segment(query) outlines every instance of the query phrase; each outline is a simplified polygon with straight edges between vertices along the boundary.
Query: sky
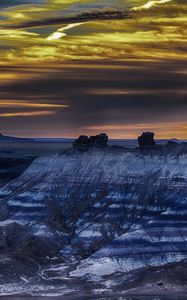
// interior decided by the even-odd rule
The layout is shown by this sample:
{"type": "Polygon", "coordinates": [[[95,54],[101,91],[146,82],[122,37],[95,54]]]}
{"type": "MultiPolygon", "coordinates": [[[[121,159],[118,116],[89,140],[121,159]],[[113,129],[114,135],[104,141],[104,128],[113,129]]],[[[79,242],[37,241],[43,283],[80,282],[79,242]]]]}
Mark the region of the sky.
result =
{"type": "Polygon", "coordinates": [[[187,138],[187,0],[81,0],[0,0],[0,132],[9,135],[25,137],[75,137],[81,134],[92,135],[105,131],[112,138],[135,138],[143,131],[154,131],[157,138],[187,138]]]}

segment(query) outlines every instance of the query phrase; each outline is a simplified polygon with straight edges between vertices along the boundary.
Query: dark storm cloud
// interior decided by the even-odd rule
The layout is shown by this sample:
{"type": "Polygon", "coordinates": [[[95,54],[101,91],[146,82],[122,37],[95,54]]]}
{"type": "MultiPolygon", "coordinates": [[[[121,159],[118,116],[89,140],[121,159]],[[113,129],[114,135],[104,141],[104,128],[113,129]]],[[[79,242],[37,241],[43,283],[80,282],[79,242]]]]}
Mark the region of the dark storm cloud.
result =
{"type": "MultiPolygon", "coordinates": [[[[154,122],[185,122],[187,110],[187,89],[186,85],[187,75],[184,70],[186,70],[187,66],[186,62],[167,62],[159,64],[147,63],[136,63],[96,64],[91,65],[81,64],[68,65],[63,67],[41,72],[40,78],[16,81],[1,86],[0,98],[7,101],[11,99],[23,101],[32,101],[32,103],[64,104],[69,106],[66,109],[58,107],[53,109],[54,114],[40,116],[27,118],[27,126],[24,118],[13,118],[10,123],[8,118],[3,118],[3,127],[10,131],[15,125],[18,131],[24,127],[26,136],[31,131],[33,135],[37,135],[37,128],[45,128],[46,134],[67,135],[71,136],[79,133],[85,128],[91,128],[95,126],[104,126],[107,124],[128,125],[138,123],[149,123],[150,125],[154,122]]],[[[12,108],[11,112],[19,113],[20,107],[12,108]]],[[[18,74],[24,72],[23,69],[17,69],[18,74]]],[[[27,111],[33,111],[33,108],[27,108],[27,111]]],[[[3,112],[6,112],[6,108],[3,108],[3,112]]],[[[43,111],[43,108],[36,111],[43,111]]],[[[29,72],[33,72],[31,68],[29,72]]]]}
{"type": "Polygon", "coordinates": [[[45,19],[39,20],[34,20],[30,22],[25,22],[21,24],[5,26],[7,28],[13,28],[22,29],[27,28],[51,26],[60,24],[77,23],[81,22],[82,23],[91,21],[106,20],[117,20],[130,18],[132,14],[125,10],[113,10],[115,11],[107,10],[99,10],[101,11],[89,12],[79,13],[79,14],[72,16],[65,16],[45,19]]]}

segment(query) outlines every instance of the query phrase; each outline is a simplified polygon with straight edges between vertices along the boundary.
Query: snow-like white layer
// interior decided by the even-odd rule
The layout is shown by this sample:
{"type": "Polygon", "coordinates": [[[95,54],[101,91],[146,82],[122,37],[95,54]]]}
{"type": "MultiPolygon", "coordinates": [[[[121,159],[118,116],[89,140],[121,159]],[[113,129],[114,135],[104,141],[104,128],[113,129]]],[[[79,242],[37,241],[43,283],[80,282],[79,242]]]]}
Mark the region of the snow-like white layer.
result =
{"type": "Polygon", "coordinates": [[[94,204],[94,207],[97,208],[101,207],[102,205],[103,204],[98,202],[94,204]]]}
{"type": "Polygon", "coordinates": [[[58,265],[56,265],[49,267],[51,268],[43,269],[46,271],[54,271],[58,272],[59,271],[63,271],[67,269],[68,267],[69,269],[69,266],[62,264],[58,265]]]}
{"type": "Polygon", "coordinates": [[[182,215],[180,216],[187,215],[187,210],[173,210],[168,208],[165,212],[162,212],[162,215],[172,215],[170,216],[175,215],[180,215],[178,216],[182,215]]]}
{"type": "Polygon", "coordinates": [[[100,232],[98,231],[89,230],[85,230],[79,233],[79,237],[87,238],[92,237],[98,237],[102,236],[100,232]]]}
{"type": "Polygon", "coordinates": [[[24,208],[25,207],[44,207],[45,205],[41,203],[33,202],[35,203],[29,202],[24,202],[12,200],[11,199],[8,203],[8,205],[13,207],[14,206],[19,206],[24,208]]]}
{"type": "Polygon", "coordinates": [[[89,231],[89,233],[95,232],[99,232],[101,228],[102,224],[94,223],[84,223],[84,226],[79,228],[80,229],[77,229],[75,233],[79,235],[81,233],[87,231],[89,231]]]}
{"type": "Polygon", "coordinates": [[[22,217],[28,216],[32,217],[39,216],[42,214],[40,212],[28,213],[27,213],[23,211],[24,212],[21,212],[15,213],[15,218],[17,216],[18,217],[22,217]]]}
{"type": "Polygon", "coordinates": [[[4,227],[8,226],[12,224],[17,224],[24,225],[25,223],[25,221],[23,220],[16,220],[12,219],[8,219],[4,221],[1,221],[0,223],[0,227],[4,227]]]}
{"type": "Polygon", "coordinates": [[[87,274],[90,274],[100,276],[108,275],[112,274],[116,272],[126,272],[137,269],[147,266],[160,266],[169,263],[176,262],[180,261],[186,257],[185,255],[178,253],[179,254],[171,255],[169,254],[164,257],[156,257],[152,256],[148,257],[148,259],[144,261],[140,259],[136,261],[133,257],[127,258],[117,258],[103,257],[95,259],[93,258],[85,260],[85,261],[78,266],[76,270],[70,272],[70,276],[81,277],[87,274]]]}
{"type": "Polygon", "coordinates": [[[119,204],[113,204],[108,207],[110,208],[121,208],[121,205],[119,204]]]}
{"type": "Polygon", "coordinates": [[[108,194],[106,198],[106,199],[110,199],[119,201],[120,200],[124,200],[124,196],[117,192],[112,192],[108,194]]]}
{"type": "Polygon", "coordinates": [[[44,225],[39,225],[41,226],[35,226],[35,230],[34,234],[35,236],[46,237],[53,237],[54,235],[54,234],[50,232],[48,227],[44,225]]]}
{"type": "Polygon", "coordinates": [[[122,271],[125,272],[147,266],[159,266],[167,263],[180,261],[186,257],[186,253],[179,245],[187,242],[187,230],[185,229],[177,230],[179,229],[165,229],[160,233],[156,230],[138,230],[134,232],[130,232],[122,235],[111,243],[95,253],[90,257],[81,262],[78,266],[77,269],[71,272],[71,276],[83,276],[86,274],[92,274],[100,276],[104,275],[108,275],[118,271],[122,271]]]}
{"type": "Polygon", "coordinates": [[[62,286],[57,292],[56,286],[48,286],[44,284],[40,284],[34,285],[36,284],[29,285],[31,284],[24,282],[20,277],[20,281],[19,283],[15,283],[7,284],[0,285],[0,293],[1,297],[6,296],[13,296],[13,297],[19,295],[20,299],[26,295],[32,296],[37,298],[44,297],[49,297],[51,298],[65,295],[72,292],[72,289],[65,287],[67,286],[62,286]]]}

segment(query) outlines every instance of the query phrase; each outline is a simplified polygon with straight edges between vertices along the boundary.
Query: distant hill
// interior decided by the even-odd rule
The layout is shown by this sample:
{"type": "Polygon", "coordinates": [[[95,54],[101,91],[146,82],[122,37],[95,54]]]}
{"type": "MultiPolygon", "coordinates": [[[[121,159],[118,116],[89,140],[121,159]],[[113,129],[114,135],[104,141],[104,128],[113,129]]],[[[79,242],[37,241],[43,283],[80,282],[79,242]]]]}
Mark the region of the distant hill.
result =
{"type": "Polygon", "coordinates": [[[74,143],[72,142],[76,139],[70,138],[34,138],[32,139],[36,142],[49,143],[74,143]]]}
{"type": "Polygon", "coordinates": [[[30,138],[21,138],[8,136],[4,135],[1,133],[0,134],[0,142],[8,142],[6,141],[15,142],[34,142],[34,140],[30,138]]]}

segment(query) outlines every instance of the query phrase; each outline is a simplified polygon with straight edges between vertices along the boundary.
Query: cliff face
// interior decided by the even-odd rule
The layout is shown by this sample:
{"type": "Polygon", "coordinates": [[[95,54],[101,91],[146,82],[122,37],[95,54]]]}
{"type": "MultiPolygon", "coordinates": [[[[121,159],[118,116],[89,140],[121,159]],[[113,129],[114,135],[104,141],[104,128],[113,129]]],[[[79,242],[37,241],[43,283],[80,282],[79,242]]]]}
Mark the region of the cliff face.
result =
{"type": "MultiPolygon", "coordinates": [[[[23,267],[17,268],[17,274],[14,279],[16,284],[21,275],[28,281],[27,289],[32,290],[36,281],[42,284],[47,283],[46,290],[58,283],[65,284],[64,291],[57,284],[57,290],[62,293],[68,290],[70,282],[76,288],[81,289],[82,282],[94,293],[99,288],[107,292],[117,289],[118,285],[122,289],[142,286],[138,279],[149,272],[153,278],[146,281],[150,283],[155,280],[154,271],[160,274],[156,278],[160,290],[174,282],[177,289],[186,287],[182,281],[177,284],[170,274],[175,273],[180,264],[181,272],[185,270],[187,255],[187,199],[186,195],[187,167],[187,157],[176,158],[142,157],[127,153],[117,155],[96,151],[91,153],[75,154],[37,158],[33,162],[23,174],[0,190],[1,206],[6,213],[2,214],[0,225],[4,243],[1,247],[2,251],[11,250],[11,259],[25,261],[33,260],[35,268],[39,268],[38,275],[31,275],[32,267],[26,275],[23,267]],[[163,278],[164,268],[168,272],[167,280],[163,278]],[[65,277],[69,282],[64,283],[65,277]]],[[[3,280],[7,280],[9,267],[7,263],[6,274],[0,278],[0,282],[3,287],[3,280]]],[[[11,292],[7,286],[7,293],[11,292]]]]}

